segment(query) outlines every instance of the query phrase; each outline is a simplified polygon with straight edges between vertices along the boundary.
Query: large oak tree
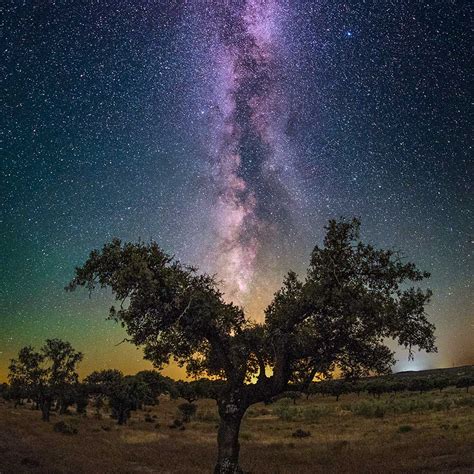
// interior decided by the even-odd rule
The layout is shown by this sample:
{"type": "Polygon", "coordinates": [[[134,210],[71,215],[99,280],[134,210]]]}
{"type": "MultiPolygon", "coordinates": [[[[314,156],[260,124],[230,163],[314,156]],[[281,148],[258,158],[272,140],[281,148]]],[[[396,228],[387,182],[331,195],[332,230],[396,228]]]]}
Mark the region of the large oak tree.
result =
{"type": "Polygon", "coordinates": [[[252,404],[268,400],[292,387],[303,387],[311,382],[317,373],[328,373],[336,369],[346,376],[388,372],[394,361],[392,352],[384,342],[392,338],[411,352],[414,347],[434,352],[434,326],[427,320],[424,308],[430,297],[430,292],[408,286],[412,282],[418,282],[429,276],[391,250],[380,250],[359,241],[359,221],[329,221],[323,247],[314,247],[306,277],[300,278],[290,271],[265,313],[264,323],[258,324],[246,318],[242,309],[225,301],[214,278],[182,264],[166,253],[155,243],[125,243],[115,240],[92,252],[83,266],[77,269],[68,289],[84,286],[90,290],[99,287],[110,287],[119,305],[110,309],[110,317],[124,325],[131,343],[144,348],[145,357],[161,368],[172,359],[185,366],[190,374],[218,377],[226,382],[217,399],[220,419],[216,473],[239,473],[239,428],[246,409],[252,404]]]}

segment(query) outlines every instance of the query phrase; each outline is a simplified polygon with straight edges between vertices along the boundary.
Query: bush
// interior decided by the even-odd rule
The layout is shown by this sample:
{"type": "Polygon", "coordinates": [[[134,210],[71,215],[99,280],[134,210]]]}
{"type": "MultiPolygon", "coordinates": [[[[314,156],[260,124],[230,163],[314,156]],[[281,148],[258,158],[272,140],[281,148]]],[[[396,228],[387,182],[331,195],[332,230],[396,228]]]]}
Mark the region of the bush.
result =
{"type": "Polygon", "coordinates": [[[312,422],[318,422],[321,417],[330,413],[330,412],[329,408],[320,406],[311,406],[307,408],[306,408],[301,411],[301,417],[303,421],[312,422]]]}
{"type": "Polygon", "coordinates": [[[371,418],[380,418],[384,417],[386,410],[383,402],[375,402],[364,401],[350,406],[351,410],[354,414],[371,418]]]}
{"type": "Polygon", "coordinates": [[[457,406],[461,406],[474,407],[474,396],[466,396],[459,398],[456,400],[456,404],[457,406]]]}
{"type": "Polygon", "coordinates": [[[170,429],[182,428],[183,424],[182,420],[178,419],[175,419],[169,426],[170,429]]]}
{"type": "Polygon", "coordinates": [[[78,431],[77,427],[72,424],[73,423],[63,421],[59,421],[53,425],[53,430],[60,433],[69,435],[73,435],[78,433],[78,431]]]}
{"type": "Polygon", "coordinates": [[[275,406],[274,410],[273,411],[281,420],[286,421],[293,421],[297,419],[300,411],[297,407],[283,404],[284,405],[275,406]]]}
{"type": "Polygon", "coordinates": [[[310,435],[312,434],[308,431],[307,431],[301,429],[297,429],[296,431],[292,433],[292,437],[297,438],[304,438],[312,436],[310,435]]]}
{"type": "Polygon", "coordinates": [[[182,420],[184,423],[191,421],[192,416],[194,416],[196,412],[197,408],[193,403],[183,403],[178,406],[179,411],[181,412],[182,420]]]}
{"type": "Polygon", "coordinates": [[[401,425],[398,430],[399,433],[405,433],[413,431],[413,427],[410,425],[401,425]]]}

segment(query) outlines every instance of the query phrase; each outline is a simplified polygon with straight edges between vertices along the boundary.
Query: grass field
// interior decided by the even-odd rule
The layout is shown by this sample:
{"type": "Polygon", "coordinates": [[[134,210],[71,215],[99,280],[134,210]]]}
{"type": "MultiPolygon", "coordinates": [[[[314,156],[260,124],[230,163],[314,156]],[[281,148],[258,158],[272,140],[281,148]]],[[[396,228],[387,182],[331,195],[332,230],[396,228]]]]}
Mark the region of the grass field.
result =
{"type": "MultiPolygon", "coordinates": [[[[455,388],[438,393],[384,395],[379,400],[366,396],[344,395],[337,403],[333,397],[314,396],[309,400],[298,400],[296,406],[288,399],[267,406],[261,404],[251,407],[244,420],[241,432],[241,464],[247,473],[380,473],[449,472],[474,473],[474,395],[455,388]],[[298,429],[311,432],[311,436],[297,439],[291,435],[298,429]]],[[[187,424],[184,431],[168,428],[176,417],[177,405],[183,401],[162,399],[158,406],[133,413],[128,425],[120,427],[105,413],[97,420],[92,411],[85,417],[75,415],[53,416],[50,424],[43,423],[38,412],[26,406],[14,408],[10,402],[0,401],[0,474],[29,472],[42,473],[207,473],[212,471],[216,454],[216,435],[217,419],[215,402],[211,400],[197,401],[198,409],[195,419],[187,424]],[[76,426],[79,434],[67,435],[53,431],[53,424],[62,419],[76,426]]]]}

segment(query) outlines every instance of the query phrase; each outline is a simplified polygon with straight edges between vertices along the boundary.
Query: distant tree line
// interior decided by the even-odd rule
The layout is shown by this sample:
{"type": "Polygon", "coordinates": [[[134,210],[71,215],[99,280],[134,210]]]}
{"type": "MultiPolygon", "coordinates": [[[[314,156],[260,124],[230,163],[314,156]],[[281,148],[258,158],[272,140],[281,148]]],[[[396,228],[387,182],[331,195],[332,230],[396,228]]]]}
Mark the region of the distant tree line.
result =
{"type": "Polygon", "coordinates": [[[49,422],[51,411],[66,415],[71,407],[75,407],[76,413],[86,414],[88,407],[94,410],[97,416],[104,407],[109,409],[112,417],[121,425],[127,423],[132,411],[142,409],[146,406],[158,405],[160,395],[167,395],[173,398],[183,398],[190,406],[179,406],[185,421],[189,421],[190,416],[195,413],[194,401],[204,398],[216,399],[223,383],[204,378],[192,381],[176,381],[153,370],[143,370],[134,375],[124,375],[120,370],[110,369],[91,372],[81,383],[76,368],[83,358],[83,354],[75,350],[70,343],[57,339],[48,339],[38,352],[32,346],[26,346],[19,351],[17,358],[11,360],[8,377],[9,383],[0,384],[0,395],[3,399],[14,401],[15,407],[28,403],[35,409],[41,411],[43,421],[49,422]]]}
{"type": "MultiPolygon", "coordinates": [[[[143,370],[134,375],[124,375],[121,371],[113,369],[94,371],[80,382],[77,372],[77,367],[84,355],[75,350],[70,343],[57,339],[48,339],[38,352],[29,345],[20,350],[16,359],[12,359],[9,368],[9,384],[4,383],[0,385],[0,396],[6,400],[12,400],[16,406],[30,403],[34,409],[40,410],[43,421],[49,421],[51,410],[64,415],[73,405],[77,414],[86,414],[88,406],[98,416],[102,409],[108,408],[112,417],[121,425],[126,423],[133,411],[159,404],[159,396],[166,395],[173,399],[182,398],[187,402],[179,406],[182,416],[182,421],[187,422],[196,412],[195,402],[200,399],[217,399],[225,386],[223,381],[204,378],[191,381],[176,381],[153,370],[143,370]]],[[[289,390],[266,401],[270,404],[280,398],[289,398],[296,404],[297,400],[304,396],[308,398],[313,395],[332,396],[339,400],[341,395],[366,393],[374,397],[401,392],[413,392],[420,393],[436,390],[440,391],[451,386],[468,390],[474,385],[474,375],[470,374],[441,375],[418,377],[378,377],[355,380],[343,379],[330,379],[312,383],[304,387],[295,384],[288,386],[289,390]]]]}
{"type": "Polygon", "coordinates": [[[470,387],[474,385],[474,375],[463,375],[412,377],[378,377],[370,379],[352,380],[339,379],[333,380],[327,380],[311,384],[305,393],[307,397],[318,394],[329,396],[334,396],[338,400],[341,395],[353,393],[357,394],[366,393],[375,397],[379,397],[384,394],[404,392],[412,392],[421,393],[429,391],[437,390],[441,391],[448,387],[464,388],[468,392],[470,387]]]}

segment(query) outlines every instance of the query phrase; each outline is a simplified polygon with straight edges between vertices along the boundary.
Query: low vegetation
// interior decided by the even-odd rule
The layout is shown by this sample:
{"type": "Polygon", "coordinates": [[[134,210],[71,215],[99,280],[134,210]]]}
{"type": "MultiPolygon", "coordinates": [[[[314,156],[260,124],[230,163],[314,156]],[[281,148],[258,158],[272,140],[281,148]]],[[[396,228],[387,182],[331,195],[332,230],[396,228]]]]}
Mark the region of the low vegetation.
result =
{"type": "MultiPolygon", "coordinates": [[[[474,445],[474,394],[452,385],[441,391],[385,393],[378,398],[365,392],[344,394],[337,402],[335,396],[317,395],[298,399],[296,417],[284,418],[280,416],[282,408],[295,408],[291,399],[283,399],[266,405],[262,403],[253,406],[242,420],[241,463],[245,472],[257,472],[262,474],[384,472],[414,473],[419,472],[447,472],[472,473],[474,445]],[[347,409],[362,405],[377,406],[382,403],[388,408],[381,419],[347,409]],[[400,406],[417,406],[415,411],[400,410],[400,406]],[[403,451],[403,458],[393,455],[403,451]],[[441,399],[451,403],[440,404],[441,399]],[[431,408],[443,405],[442,409],[431,408]]],[[[44,423],[30,401],[16,407],[14,401],[0,401],[0,445],[2,449],[0,472],[6,474],[24,472],[47,473],[86,473],[90,472],[115,473],[156,472],[186,474],[205,474],[215,460],[214,446],[219,417],[215,400],[202,398],[195,401],[196,413],[187,424],[176,418],[184,399],[161,394],[158,403],[132,411],[126,425],[118,425],[106,400],[100,411],[101,419],[97,419],[95,407],[90,402],[85,414],[78,414],[74,406],[63,416],[56,410],[51,411],[51,423],[44,423]]]]}

